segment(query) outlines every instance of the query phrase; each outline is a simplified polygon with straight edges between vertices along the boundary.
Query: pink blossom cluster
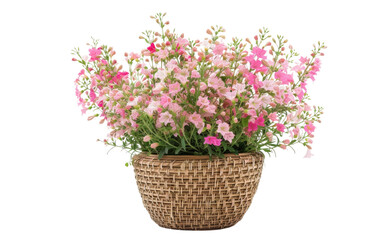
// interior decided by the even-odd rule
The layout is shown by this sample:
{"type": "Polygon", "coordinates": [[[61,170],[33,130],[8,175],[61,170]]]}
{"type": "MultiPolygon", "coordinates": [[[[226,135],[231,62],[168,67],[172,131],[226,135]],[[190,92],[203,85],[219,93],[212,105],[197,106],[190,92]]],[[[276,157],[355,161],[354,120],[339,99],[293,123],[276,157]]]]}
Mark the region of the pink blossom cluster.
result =
{"type": "Polygon", "coordinates": [[[124,53],[128,71],[112,57],[116,54],[112,47],[99,46],[96,40],[89,50],[89,54],[83,55],[75,48],[76,60],[84,66],[76,80],[76,94],[83,113],[91,110],[96,112],[88,118],[101,117],[100,123],[106,123],[111,130],[109,138],[105,143],[116,146],[118,141],[123,148],[161,154],[190,154],[194,152],[217,155],[232,152],[270,151],[278,147],[283,149],[299,142],[307,147],[309,158],[313,135],[322,110],[320,107],[311,107],[307,102],[307,86],[310,81],[314,81],[321,64],[319,57],[325,46],[319,42],[309,57],[301,57],[296,61],[297,54],[292,46],[286,47],[287,40],[280,36],[272,40],[267,29],[263,29],[252,40],[248,39],[244,41],[234,38],[232,43],[226,43],[222,34],[225,30],[218,26],[206,31],[211,37],[203,40],[187,40],[183,34],[179,35],[166,29],[168,22],[163,21],[164,14],[157,14],[155,18],[163,30],[162,32],[147,32],[145,36],[140,36],[149,44],[138,53],[124,53]]]}

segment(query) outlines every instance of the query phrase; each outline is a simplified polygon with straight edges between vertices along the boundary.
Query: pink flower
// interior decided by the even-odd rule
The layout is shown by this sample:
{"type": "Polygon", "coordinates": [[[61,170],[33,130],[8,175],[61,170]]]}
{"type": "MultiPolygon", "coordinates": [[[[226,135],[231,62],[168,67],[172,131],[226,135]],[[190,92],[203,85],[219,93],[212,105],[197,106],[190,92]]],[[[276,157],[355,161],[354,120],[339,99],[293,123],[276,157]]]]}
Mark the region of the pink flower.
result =
{"type": "Polygon", "coordinates": [[[262,88],[263,83],[258,80],[257,76],[250,72],[247,74],[245,74],[245,78],[248,80],[248,84],[252,85],[254,88],[256,92],[261,86],[262,88]]]}
{"type": "Polygon", "coordinates": [[[216,112],[217,107],[214,105],[211,104],[206,107],[204,109],[205,112],[211,114],[215,114],[216,112]]]}
{"type": "Polygon", "coordinates": [[[178,47],[185,47],[189,45],[189,41],[187,39],[180,37],[176,40],[176,42],[178,45],[178,47]]]}
{"type": "Polygon", "coordinates": [[[282,83],[283,84],[287,84],[292,83],[294,82],[293,77],[292,75],[286,73],[279,69],[274,75],[275,78],[280,80],[282,83]]]}
{"type": "Polygon", "coordinates": [[[219,123],[218,126],[217,134],[218,133],[219,133],[224,136],[224,134],[228,133],[230,128],[229,124],[224,122],[223,123],[219,123]]]}
{"type": "Polygon", "coordinates": [[[308,134],[309,135],[310,135],[314,132],[315,128],[316,127],[312,124],[314,123],[309,122],[309,124],[305,125],[304,129],[308,134]]]}
{"type": "Polygon", "coordinates": [[[194,70],[191,72],[191,78],[200,78],[200,75],[198,71],[194,70]]]}
{"type": "Polygon", "coordinates": [[[170,103],[169,106],[169,110],[174,111],[172,112],[178,113],[183,110],[181,106],[179,104],[175,103],[170,103]]]}
{"type": "Polygon", "coordinates": [[[121,99],[123,97],[123,93],[120,91],[119,91],[114,95],[114,99],[117,100],[121,99]]]}
{"type": "Polygon", "coordinates": [[[135,110],[132,110],[130,118],[133,120],[137,120],[137,119],[139,116],[140,115],[138,111],[134,109],[135,110]]]}
{"type": "Polygon", "coordinates": [[[224,134],[223,137],[225,140],[230,142],[231,144],[232,142],[232,141],[235,135],[233,132],[228,132],[224,134]]]}
{"type": "Polygon", "coordinates": [[[253,54],[259,58],[264,59],[268,58],[265,56],[266,50],[262,49],[258,47],[254,47],[252,51],[253,54]]]}
{"type": "Polygon", "coordinates": [[[245,91],[245,84],[238,83],[233,86],[237,93],[237,94],[241,95],[240,94],[245,91]]]}
{"type": "Polygon", "coordinates": [[[303,81],[301,83],[301,88],[305,90],[306,91],[307,91],[306,87],[307,83],[303,81]]]}
{"type": "Polygon", "coordinates": [[[308,60],[308,58],[304,57],[300,57],[299,61],[300,61],[301,64],[305,64],[308,60]]]}
{"type": "Polygon", "coordinates": [[[264,124],[264,119],[262,115],[260,115],[255,121],[256,125],[259,126],[264,126],[262,127],[266,126],[264,124]]]}
{"type": "Polygon", "coordinates": [[[228,49],[227,48],[224,44],[216,44],[213,50],[213,53],[217,55],[222,55],[224,50],[228,49]]]}
{"type": "Polygon", "coordinates": [[[208,80],[208,87],[211,87],[217,90],[218,89],[224,86],[224,82],[219,78],[214,75],[211,75],[208,80]]]}
{"type": "Polygon", "coordinates": [[[168,112],[163,112],[165,113],[161,113],[159,118],[158,119],[159,122],[165,125],[166,125],[173,122],[172,115],[168,112]]]}
{"type": "Polygon", "coordinates": [[[214,65],[219,68],[224,68],[228,67],[230,63],[224,60],[219,58],[215,58],[213,61],[213,65],[214,65]]]}
{"type": "Polygon", "coordinates": [[[173,71],[173,70],[178,68],[177,61],[175,59],[171,59],[166,65],[167,68],[170,72],[173,71]]]}
{"type": "Polygon", "coordinates": [[[208,136],[203,139],[205,139],[204,144],[214,145],[215,146],[219,146],[221,145],[221,141],[223,140],[219,139],[218,139],[214,136],[208,136]]]}
{"type": "Polygon", "coordinates": [[[90,92],[89,97],[92,102],[94,102],[96,98],[96,95],[93,89],[90,89],[90,92]]]}
{"type": "Polygon", "coordinates": [[[152,149],[156,149],[159,145],[159,143],[153,143],[150,145],[152,149]]]}
{"type": "Polygon", "coordinates": [[[207,84],[203,82],[200,82],[200,91],[203,91],[207,89],[207,84]]]}
{"type": "Polygon", "coordinates": [[[267,136],[269,141],[272,141],[273,135],[273,133],[271,132],[267,132],[266,135],[267,136]]]}
{"type": "Polygon", "coordinates": [[[255,71],[256,73],[261,72],[265,73],[266,71],[267,73],[268,68],[262,64],[262,61],[258,60],[256,60],[254,59],[254,55],[251,55],[244,58],[244,59],[248,61],[250,63],[250,67],[251,69],[255,69],[257,71],[255,71]]]}
{"type": "Polygon", "coordinates": [[[149,142],[151,139],[152,138],[148,135],[146,135],[143,139],[144,142],[149,142]]]}
{"type": "Polygon", "coordinates": [[[156,48],[154,44],[155,43],[151,43],[151,45],[146,49],[148,50],[152,53],[156,52],[156,48]]]}
{"type": "Polygon", "coordinates": [[[285,126],[283,124],[279,123],[275,125],[277,126],[276,127],[278,131],[283,132],[285,131],[285,126]]]}
{"type": "Polygon", "coordinates": [[[304,93],[301,87],[298,87],[294,89],[295,94],[296,94],[300,101],[303,99],[304,93]]]}
{"type": "Polygon", "coordinates": [[[132,52],[131,51],[130,56],[131,60],[139,59],[140,58],[140,54],[132,52]]]}
{"type": "Polygon", "coordinates": [[[234,91],[228,91],[224,94],[223,95],[228,99],[232,101],[236,98],[237,93],[235,89],[234,91]]]}
{"type": "Polygon", "coordinates": [[[166,49],[162,50],[160,50],[157,52],[154,51],[156,56],[160,59],[164,59],[168,57],[168,50],[166,49]]]}
{"type": "Polygon", "coordinates": [[[248,125],[248,132],[257,131],[258,127],[256,123],[257,122],[249,122],[248,125]]]}
{"type": "Polygon", "coordinates": [[[297,127],[295,127],[292,131],[294,137],[298,137],[299,135],[300,129],[297,127]]]}
{"type": "Polygon", "coordinates": [[[174,75],[176,79],[178,79],[182,84],[186,84],[188,81],[188,79],[189,73],[187,69],[183,69],[174,75]]]}
{"type": "Polygon", "coordinates": [[[155,75],[155,78],[158,78],[163,81],[167,76],[167,70],[161,69],[160,69],[155,73],[154,77],[155,75]]]}
{"type": "Polygon", "coordinates": [[[278,113],[274,112],[270,114],[269,113],[268,117],[270,120],[274,122],[278,120],[277,114],[278,113]]]}
{"type": "Polygon", "coordinates": [[[97,60],[101,54],[102,53],[101,48],[95,49],[97,48],[92,48],[88,50],[90,51],[89,52],[90,58],[91,56],[90,62],[97,60]]]}
{"type": "Polygon", "coordinates": [[[173,96],[177,94],[181,89],[180,90],[180,86],[179,82],[175,82],[177,83],[169,84],[169,92],[171,96],[173,96]]]}
{"type": "Polygon", "coordinates": [[[306,153],[304,157],[305,158],[311,158],[313,155],[311,151],[312,150],[308,148],[306,153]]]}
{"type": "Polygon", "coordinates": [[[195,111],[193,114],[189,116],[189,121],[194,124],[199,131],[198,130],[199,134],[200,134],[203,129],[204,125],[203,119],[202,119],[200,114],[197,114],[195,111]]]}
{"type": "Polygon", "coordinates": [[[210,102],[208,99],[208,97],[205,97],[199,96],[197,103],[197,106],[208,106],[210,102]]]}
{"type": "Polygon", "coordinates": [[[172,101],[172,99],[166,95],[163,95],[161,98],[160,103],[163,107],[167,107],[172,101]]]}

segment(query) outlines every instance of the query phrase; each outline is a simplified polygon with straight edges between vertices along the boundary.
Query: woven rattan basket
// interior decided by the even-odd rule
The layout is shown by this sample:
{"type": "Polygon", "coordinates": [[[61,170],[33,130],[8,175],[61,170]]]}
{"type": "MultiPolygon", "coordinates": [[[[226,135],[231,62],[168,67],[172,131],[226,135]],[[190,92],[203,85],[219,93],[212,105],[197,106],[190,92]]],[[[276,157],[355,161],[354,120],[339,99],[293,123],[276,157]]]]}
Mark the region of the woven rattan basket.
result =
{"type": "Polygon", "coordinates": [[[237,223],[243,216],[249,207],[256,192],[261,175],[264,157],[261,153],[226,154],[224,158],[217,158],[210,161],[208,156],[180,155],[166,155],[159,161],[157,155],[149,155],[143,153],[133,156],[133,162],[136,180],[144,205],[153,220],[159,225],[166,228],[196,230],[219,229],[229,227],[237,223]]]}

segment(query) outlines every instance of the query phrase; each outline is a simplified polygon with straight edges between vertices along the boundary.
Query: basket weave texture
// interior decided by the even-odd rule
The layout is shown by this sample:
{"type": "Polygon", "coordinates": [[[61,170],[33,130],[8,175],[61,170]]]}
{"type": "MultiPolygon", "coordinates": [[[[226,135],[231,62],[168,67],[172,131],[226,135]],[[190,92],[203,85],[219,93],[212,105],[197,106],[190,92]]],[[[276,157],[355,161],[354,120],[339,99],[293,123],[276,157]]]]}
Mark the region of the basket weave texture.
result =
{"type": "Polygon", "coordinates": [[[241,220],[251,203],[258,186],[263,166],[264,155],[260,153],[226,154],[224,158],[216,158],[211,161],[208,156],[182,155],[166,155],[158,161],[158,156],[141,153],[133,157],[133,163],[137,185],[145,207],[154,221],[161,227],[188,230],[198,230],[219,229],[232,226],[241,220]]]}

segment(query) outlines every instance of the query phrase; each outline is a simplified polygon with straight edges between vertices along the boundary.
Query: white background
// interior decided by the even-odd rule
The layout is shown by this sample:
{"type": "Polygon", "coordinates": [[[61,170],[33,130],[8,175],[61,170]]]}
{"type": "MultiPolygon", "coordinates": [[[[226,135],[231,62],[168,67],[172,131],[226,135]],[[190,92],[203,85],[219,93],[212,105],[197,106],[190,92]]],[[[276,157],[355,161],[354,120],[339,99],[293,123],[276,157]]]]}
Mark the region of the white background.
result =
{"type": "Polygon", "coordinates": [[[0,8],[0,77],[1,81],[0,92],[1,107],[0,116],[0,240],[24,239],[54,240],[67,239],[167,239],[382,239],[382,204],[381,109],[381,13],[376,1],[209,1],[92,1],[2,1],[0,8]],[[285,35],[301,54],[308,55],[314,41],[323,40],[328,46],[317,81],[308,85],[313,103],[325,107],[322,124],[317,127],[313,147],[314,158],[302,159],[306,151],[298,147],[298,152],[279,150],[277,157],[267,157],[259,188],[252,204],[244,218],[236,226],[223,230],[198,232],[169,230],[158,227],[150,218],[143,206],[136,186],[132,168],[123,167],[129,157],[128,153],[114,150],[107,154],[108,148],[95,140],[105,137],[106,130],[96,122],[88,122],[77,107],[73,82],[80,69],[79,64],[72,62],[70,52],[73,47],[79,46],[87,53],[85,43],[90,41],[91,36],[101,39],[102,43],[114,46],[122,63],[124,52],[138,51],[147,47],[138,37],[141,31],[157,27],[148,16],[160,11],[167,12],[172,27],[192,38],[204,38],[207,27],[217,24],[225,26],[228,39],[235,36],[252,38],[260,27],[268,27],[272,33],[285,35]]]}

